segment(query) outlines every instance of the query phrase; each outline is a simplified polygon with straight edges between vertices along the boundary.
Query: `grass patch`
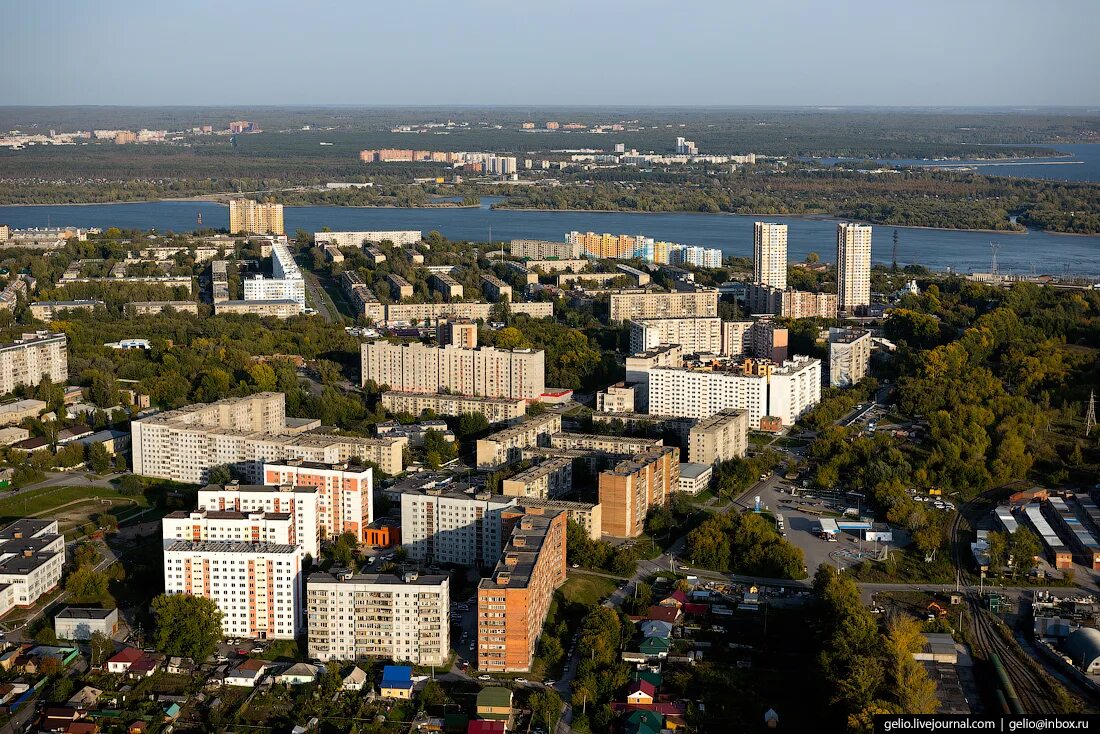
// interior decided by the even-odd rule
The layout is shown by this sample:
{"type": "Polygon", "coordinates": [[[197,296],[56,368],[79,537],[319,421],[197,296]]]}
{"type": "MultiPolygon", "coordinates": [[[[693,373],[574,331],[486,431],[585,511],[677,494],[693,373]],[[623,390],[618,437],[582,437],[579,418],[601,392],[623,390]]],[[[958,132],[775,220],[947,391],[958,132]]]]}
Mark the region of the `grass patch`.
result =
{"type": "Polygon", "coordinates": [[[256,656],[262,659],[272,661],[296,661],[305,659],[305,654],[299,647],[296,641],[283,639],[274,642],[267,646],[263,653],[256,656]]]}
{"type": "Polygon", "coordinates": [[[613,580],[599,576],[584,574],[575,574],[569,576],[558,592],[566,602],[592,607],[598,604],[600,600],[609,595],[616,589],[616,584],[613,580]]]}
{"type": "Polygon", "coordinates": [[[63,505],[83,499],[93,500],[95,499],[132,500],[143,507],[149,504],[143,495],[125,497],[118,491],[112,488],[88,486],[58,486],[14,496],[0,498],[0,518],[7,520],[45,513],[56,509],[63,505]]]}
{"type": "Polygon", "coordinates": [[[867,560],[850,568],[849,573],[857,582],[884,583],[924,583],[945,584],[954,582],[955,575],[948,551],[941,549],[932,563],[925,562],[924,554],[916,549],[890,550],[889,561],[879,562],[867,560]]]}

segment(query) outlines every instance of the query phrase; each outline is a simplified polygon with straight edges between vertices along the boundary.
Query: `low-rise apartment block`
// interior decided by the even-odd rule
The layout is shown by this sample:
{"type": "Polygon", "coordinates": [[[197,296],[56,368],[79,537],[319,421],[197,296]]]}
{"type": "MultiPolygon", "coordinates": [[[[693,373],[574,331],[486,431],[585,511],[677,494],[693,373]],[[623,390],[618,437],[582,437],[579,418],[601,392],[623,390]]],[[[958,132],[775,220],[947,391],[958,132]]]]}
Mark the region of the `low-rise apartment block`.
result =
{"type": "Polygon", "coordinates": [[[448,273],[440,272],[433,272],[429,277],[429,286],[448,300],[453,300],[462,298],[464,294],[464,289],[462,284],[460,283],[448,273]]]}
{"type": "Polygon", "coordinates": [[[709,465],[735,458],[743,458],[747,453],[747,439],[749,427],[749,416],[747,411],[736,409],[723,409],[709,418],[703,419],[692,427],[689,432],[688,462],[709,465]]]}
{"type": "Polygon", "coordinates": [[[480,671],[523,672],[530,670],[539,637],[555,591],[566,579],[566,512],[549,511],[540,515],[524,514],[514,526],[508,543],[490,577],[480,581],[477,594],[477,666],[480,671]]]}
{"type": "Polygon", "coordinates": [[[571,492],[573,487],[573,461],[567,458],[552,458],[535,465],[503,481],[500,488],[504,495],[523,498],[553,499],[571,492]]]}
{"type": "MultiPolygon", "coordinates": [[[[236,481],[225,485],[206,485],[198,491],[197,506],[210,512],[250,515],[262,514],[273,517],[289,515],[289,528],[285,543],[300,546],[314,558],[318,558],[316,551],[322,538],[330,539],[332,534],[322,533],[322,522],[319,510],[319,491],[316,487],[296,486],[290,484],[268,485],[242,485],[236,481]]],[[[204,539],[184,536],[179,539],[204,539]]]]}
{"type": "Polygon", "coordinates": [[[602,532],[602,505],[595,503],[550,499],[542,499],[534,497],[524,497],[520,503],[506,511],[505,521],[510,513],[531,514],[541,514],[547,511],[561,511],[566,513],[569,521],[574,522],[581,526],[591,540],[600,540],[602,532]]]}
{"type": "Polygon", "coordinates": [[[168,309],[178,313],[185,313],[198,314],[198,304],[193,301],[147,301],[145,302],[130,302],[125,305],[126,314],[132,316],[142,316],[157,315],[168,309]]]}
{"type": "Polygon", "coordinates": [[[859,382],[867,375],[871,356],[871,334],[870,330],[830,327],[828,340],[829,362],[829,381],[831,387],[849,387],[859,382]]]}
{"type": "Polygon", "coordinates": [[[289,299],[276,299],[272,300],[229,300],[214,304],[215,315],[240,314],[244,315],[249,314],[261,317],[272,317],[280,319],[284,319],[299,315],[303,312],[303,306],[297,301],[289,299]]]}
{"type": "Polygon", "coordinates": [[[360,248],[366,243],[379,243],[388,241],[397,246],[415,245],[422,240],[422,231],[393,231],[356,231],[334,232],[314,232],[314,240],[316,244],[331,243],[343,248],[360,248]]]}
{"type": "Polygon", "coordinates": [[[533,446],[549,446],[551,435],[561,430],[561,414],[548,412],[538,415],[478,440],[476,444],[476,465],[478,469],[492,469],[519,461],[522,457],[522,449],[533,446]]]}
{"type": "Polygon", "coordinates": [[[216,304],[230,300],[230,294],[228,284],[227,261],[223,260],[216,260],[211,262],[211,276],[212,302],[216,304]]]}
{"type": "Polygon", "coordinates": [[[525,416],[526,401],[522,399],[496,398],[435,393],[423,393],[388,391],[382,394],[381,402],[384,408],[391,413],[408,413],[414,416],[418,416],[429,410],[439,415],[450,416],[460,416],[466,413],[477,413],[483,415],[490,424],[517,422],[525,416]]]}
{"type": "Polygon", "coordinates": [[[582,249],[579,243],[526,239],[513,239],[510,244],[510,252],[515,257],[533,259],[556,259],[563,260],[581,258],[582,249]]]}
{"type": "Polygon", "coordinates": [[[111,638],[118,631],[119,625],[118,609],[106,609],[82,607],[69,607],[54,615],[54,629],[56,637],[61,640],[89,641],[96,632],[111,638]]]}
{"type": "Polygon", "coordinates": [[[106,307],[105,302],[98,300],[71,300],[67,301],[41,301],[30,304],[29,308],[32,315],[37,320],[49,322],[69,312],[80,311],[92,311],[98,307],[106,307]]]}
{"type": "Polygon", "coordinates": [[[17,425],[27,418],[36,418],[46,411],[48,404],[44,401],[33,399],[24,399],[0,405],[0,425],[17,425]]]}
{"type": "Polygon", "coordinates": [[[696,288],[695,290],[668,292],[649,290],[621,290],[610,294],[609,305],[609,321],[614,323],[636,319],[698,317],[716,317],[719,292],[715,289],[696,288]]]}
{"type": "MultiPolygon", "coordinates": [[[[584,272],[592,262],[586,259],[562,259],[558,260],[550,259],[533,259],[526,261],[525,266],[528,271],[535,271],[547,274],[552,274],[562,272],[584,272]]],[[[528,281],[529,284],[537,281],[537,276],[534,281],[528,281]]]]}
{"type": "Polygon", "coordinates": [[[293,639],[297,637],[302,616],[302,555],[299,545],[226,541],[204,541],[176,540],[163,550],[165,594],[188,594],[211,599],[222,613],[222,632],[224,636],[257,639],[293,639]]]}
{"type": "Polygon", "coordinates": [[[550,435],[550,446],[556,449],[571,450],[585,450],[606,454],[627,456],[641,453],[664,445],[660,439],[593,434],[555,432],[550,435]]]}
{"type": "Polygon", "coordinates": [[[355,460],[375,462],[386,474],[398,474],[402,469],[402,450],[407,441],[400,438],[362,438],[308,430],[318,425],[317,421],[289,421],[285,416],[285,396],[280,393],[259,393],[248,397],[227,399],[210,404],[199,404],[157,414],[131,423],[131,443],[134,473],[189,483],[206,482],[210,468],[221,465],[234,466],[253,482],[261,481],[263,463],[295,458],[334,465],[355,460]]]}
{"type": "Polygon", "coordinates": [[[485,567],[495,563],[499,557],[504,535],[502,512],[516,503],[516,498],[482,492],[471,494],[451,489],[444,485],[419,489],[411,489],[400,492],[402,545],[407,550],[409,558],[418,561],[485,567]]]}
{"type": "Polygon", "coordinates": [[[373,522],[373,469],[369,467],[355,467],[346,463],[332,464],[305,461],[301,459],[289,459],[263,464],[263,482],[268,485],[315,488],[317,492],[317,507],[316,512],[318,528],[321,538],[334,539],[342,533],[351,532],[362,541],[367,526],[373,522]]]}
{"type": "Polygon", "coordinates": [[[375,657],[423,666],[441,665],[449,658],[449,578],[445,575],[418,575],[414,573],[401,577],[387,574],[313,573],[307,578],[308,652],[311,658],[325,662],[332,660],[341,661],[375,657]]]}
{"type": "Polygon", "coordinates": [[[677,491],[679,486],[679,448],[659,446],[642,452],[622,461],[613,468],[599,473],[599,497],[602,508],[603,533],[616,537],[637,537],[643,533],[645,520],[650,510],[667,505],[672,492],[677,491]]]}
{"type": "Polygon", "coordinates": [[[483,291],[486,297],[489,301],[496,302],[507,300],[511,301],[513,297],[512,287],[492,273],[483,273],[481,277],[483,291]]]}
{"type": "Polygon", "coordinates": [[[400,391],[415,392],[436,392],[442,389],[465,395],[516,398],[536,400],[545,392],[544,373],[544,352],[529,349],[503,350],[490,347],[467,349],[451,346],[430,346],[422,344],[400,344],[378,341],[361,344],[361,374],[363,386],[369,381],[400,391]]]}
{"type": "Polygon", "coordinates": [[[475,349],[478,344],[478,327],[476,322],[470,319],[452,319],[444,321],[440,321],[436,328],[437,343],[441,346],[453,346],[466,349],[475,349]]]}
{"type": "Polygon", "coordinates": [[[771,314],[794,319],[807,318],[837,318],[837,295],[832,293],[816,293],[791,289],[780,289],[758,284],[750,284],[746,291],[746,303],[753,314],[771,314]]]}
{"type": "Polygon", "coordinates": [[[17,521],[0,530],[0,617],[17,607],[27,607],[35,604],[41,596],[57,587],[61,580],[65,557],[65,538],[60,534],[58,521],[26,518],[17,521]]]}
{"type": "Polygon", "coordinates": [[[414,291],[413,286],[403,277],[397,274],[391,274],[386,277],[389,284],[393,299],[399,301],[408,298],[412,298],[414,291]]]}
{"type": "Polygon", "coordinates": [[[352,313],[357,317],[363,318],[374,323],[380,323],[385,320],[385,308],[374,293],[363,282],[361,277],[355,272],[349,270],[342,273],[340,279],[341,287],[351,307],[352,313]]]}
{"type": "Polygon", "coordinates": [[[606,413],[632,413],[635,409],[635,388],[626,386],[621,383],[616,385],[609,386],[605,390],[597,392],[597,412],[606,413]]]}

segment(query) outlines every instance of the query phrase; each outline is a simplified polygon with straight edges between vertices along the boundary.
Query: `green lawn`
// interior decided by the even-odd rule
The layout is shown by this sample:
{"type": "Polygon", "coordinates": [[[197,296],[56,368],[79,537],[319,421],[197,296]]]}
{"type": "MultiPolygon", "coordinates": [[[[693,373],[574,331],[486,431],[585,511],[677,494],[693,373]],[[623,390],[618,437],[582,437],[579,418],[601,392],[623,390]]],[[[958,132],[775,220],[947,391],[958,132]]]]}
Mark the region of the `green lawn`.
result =
{"type": "Polygon", "coordinates": [[[137,506],[148,507],[148,502],[145,496],[140,494],[132,497],[125,497],[116,489],[104,487],[76,486],[58,486],[30,492],[19,495],[0,498],[0,518],[7,520],[46,513],[69,503],[80,500],[109,499],[116,501],[133,501],[137,506]]]}
{"type": "Polygon", "coordinates": [[[569,576],[564,584],[560,587],[559,592],[566,601],[587,606],[596,606],[601,599],[609,595],[616,589],[615,581],[603,577],[585,574],[574,574],[569,576]]]}

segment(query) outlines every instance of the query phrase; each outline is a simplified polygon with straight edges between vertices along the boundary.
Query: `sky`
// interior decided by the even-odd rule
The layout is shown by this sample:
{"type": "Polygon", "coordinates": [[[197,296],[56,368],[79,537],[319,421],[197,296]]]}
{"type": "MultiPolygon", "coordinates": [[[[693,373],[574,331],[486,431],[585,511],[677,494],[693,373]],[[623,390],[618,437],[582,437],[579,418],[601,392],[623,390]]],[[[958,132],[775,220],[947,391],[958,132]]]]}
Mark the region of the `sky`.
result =
{"type": "Polygon", "coordinates": [[[0,0],[0,16],[5,19],[3,61],[0,65],[0,105],[465,105],[1076,106],[1100,106],[1100,3],[1095,0],[722,0],[675,2],[648,0],[230,0],[31,0],[0,0]]]}

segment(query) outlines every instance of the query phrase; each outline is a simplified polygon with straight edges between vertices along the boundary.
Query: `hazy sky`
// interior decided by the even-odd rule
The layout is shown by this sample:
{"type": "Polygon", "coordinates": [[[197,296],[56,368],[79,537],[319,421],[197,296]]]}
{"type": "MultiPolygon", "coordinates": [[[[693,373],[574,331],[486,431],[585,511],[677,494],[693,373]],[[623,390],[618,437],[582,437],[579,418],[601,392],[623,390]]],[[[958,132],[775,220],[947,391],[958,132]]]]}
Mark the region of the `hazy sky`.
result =
{"type": "Polygon", "coordinates": [[[712,0],[703,3],[644,0],[329,0],[0,0],[0,15],[5,21],[0,79],[0,104],[234,105],[295,104],[874,105],[1100,105],[1100,1],[1091,0],[712,0]]]}

